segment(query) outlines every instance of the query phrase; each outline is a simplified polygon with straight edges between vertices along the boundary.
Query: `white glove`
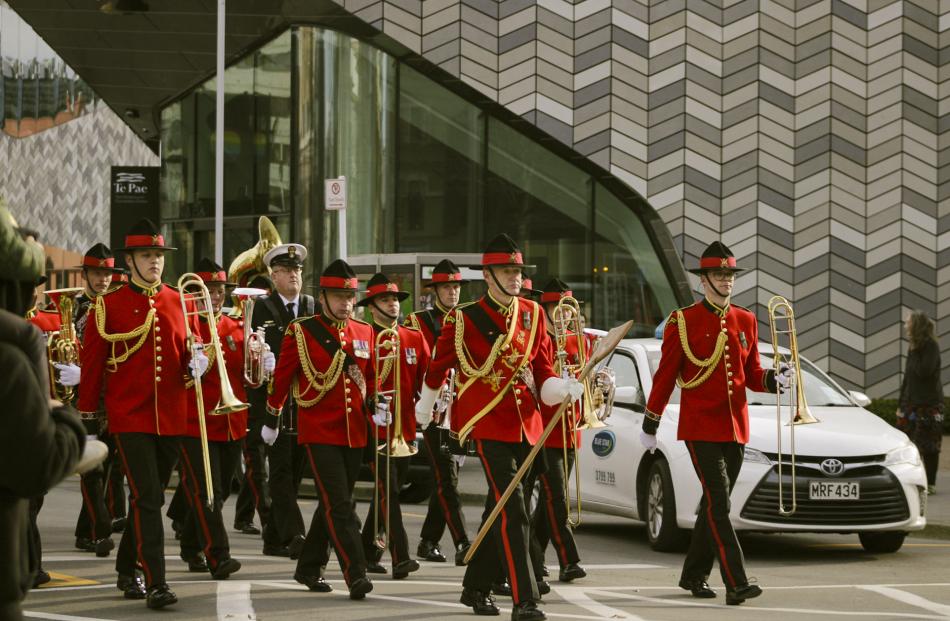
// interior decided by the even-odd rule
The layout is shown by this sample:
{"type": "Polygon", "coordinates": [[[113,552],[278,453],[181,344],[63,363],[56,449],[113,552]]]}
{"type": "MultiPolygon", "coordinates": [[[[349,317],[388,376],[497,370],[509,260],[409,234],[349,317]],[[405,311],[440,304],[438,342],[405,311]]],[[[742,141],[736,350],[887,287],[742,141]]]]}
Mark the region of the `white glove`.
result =
{"type": "Polygon", "coordinates": [[[466,455],[458,455],[452,454],[452,458],[460,469],[463,465],[465,461],[466,457],[466,455]]]}
{"type": "Polygon", "coordinates": [[[80,382],[81,371],[79,366],[72,364],[66,364],[58,363],[54,365],[60,372],[59,375],[59,383],[65,387],[70,387],[78,385],[80,382]]]}
{"type": "Polygon", "coordinates": [[[377,403],[375,413],[372,417],[374,424],[379,427],[385,427],[389,425],[391,421],[391,417],[389,409],[389,399],[382,396],[377,403]]]}
{"type": "Polygon", "coordinates": [[[418,424],[424,428],[429,425],[433,417],[433,408],[440,390],[431,388],[427,385],[423,385],[420,397],[415,406],[415,414],[418,424]]]}
{"type": "Polygon", "coordinates": [[[584,388],[583,384],[575,379],[564,379],[552,377],[545,381],[541,388],[541,399],[546,405],[553,406],[559,405],[566,397],[570,396],[573,402],[579,399],[584,395],[584,388]]]}
{"type": "Polygon", "coordinates": [[[276,357],[274,353],[270,351],[265,351],[262,357],[262,366],[264,373],[269,374],[275,370],[276,366],[276,357]]]}
{"type": "Polygon", "coordinates": [[[261,429],[261,437],[264,442],[269,446],[271,446],[275,443],[279,433],[279,429],[273,429],[265,425],[261,429]]]}
{"type": "Polygon", "coordinates": [[[791,367],[785,363],[781,363],[775,374],[775,380],[779,392],[784,392],[789,386],[792,373],[791,367]]]}
{"type": "Polygon", "coordinates": [[[206,371],[209,365],[209,359],[205,354],[201,345],[195,345],[192,351],[193,353],[191,361],[189,363],[189,368],[193,378],[200,378],[206,371]]]}
{"type": "Polygon", "coordinates": [[[90,435],[86,435],[86,443],[90,442],[95,441],[98,439],[97,435],[93,434],[88,434],[90,435]]]}
{"type": "Polygon", "coordinates": [[[656,450],[657,446],[657,442],[655,434],[648,434],[645,432],[641,431],[640,436],[640,441],[643,446],[652,454],[656,450]]]}

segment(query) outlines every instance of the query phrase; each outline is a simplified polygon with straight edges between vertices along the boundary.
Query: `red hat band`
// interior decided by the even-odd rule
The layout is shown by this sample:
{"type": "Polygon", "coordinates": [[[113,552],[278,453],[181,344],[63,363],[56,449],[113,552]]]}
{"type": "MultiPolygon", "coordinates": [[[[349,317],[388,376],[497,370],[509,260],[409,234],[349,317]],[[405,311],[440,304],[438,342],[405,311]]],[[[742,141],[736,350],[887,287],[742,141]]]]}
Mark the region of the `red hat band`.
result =
{"type": "Polygon", "coordinates": [[[356,290],[358,286],[356,278],[348,278],[329,276],[321,276],[320,281],[320,286],[323,288],[336,289],[349,289],[356,290]]]}
{"type": "Polygon", "coordinates": [[[460,281],[462,280],[462,275],[459,271],[455,273],[433,273],[431,279],[431,283],[446,283],[460,281]]]}
{"type": "Polygon", "coordinates": [[[399,291],[398,286],[394,283],[385,283],[368,287],[367,292],[368,296],[373,296],[388,293],[398,293],[399,291]]]}
{"type": "Polygon", "coordinates": [[[563,298],[569,296],[573,297],[573,294],[571,290],[560,292],[544,292],[540,297],[541,303],[555,302],[559,302],[563,298]]]}
{"type": "Polygon", "coordinates": [[[216,272],[197,272],[197,274],[202,281],[211,283],[218,282],[222,283],[226,282],[226,273],[223,271],[216,272]]]}
{"type": "Polygon", "coordinates": [[[521,252],[513,252],[509,253],[499,252],[495,252],[491,253],[485,253],[482,257],[482,266],[501,265],[520,265],[524,264],[521,252]]]}
{"type": "Polygon", "coordinates": [[[737,263],[735,257],[708,257],[700,259],[700,269],[728,269],[737,267],[737,263]]]}
{"type": "Polygon", "coordinates": [[[104,269],[109,268],[114,268],[114,259],[112,258],[101,259],[96,257],[84,256],[82,263],[83,267],[102,268],[104,269]]]}
{"type": "Polygon", "coordinates": [[[164,246],[165,244],[163,235],[130,235],[125,237],[125,245],[127,248],[164,246]]]}

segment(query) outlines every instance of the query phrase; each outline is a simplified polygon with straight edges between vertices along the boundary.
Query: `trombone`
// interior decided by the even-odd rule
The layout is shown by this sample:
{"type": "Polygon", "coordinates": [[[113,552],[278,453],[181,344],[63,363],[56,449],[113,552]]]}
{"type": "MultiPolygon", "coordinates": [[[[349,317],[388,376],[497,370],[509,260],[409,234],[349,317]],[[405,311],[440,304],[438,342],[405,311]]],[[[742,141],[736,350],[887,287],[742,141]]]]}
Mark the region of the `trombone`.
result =
{"type": "MultiPolygon", "coordinates": [[[[564,457],[563,461],[564,493],[568,526],[575,528],[581,523],[582,505],[581,480],[579,460],[580,456],[576,444],[576,431],[601,428],[608,426],[595,415],[591,383],[588,379],[584,383],[584,393],[580,405],[583,420],[579,425],[573,413],[574,404],[570,406],[572,415],[562,417],[561,423],[564,457]],[[574,469],[577,504],[576,514],[572,514],[569,486],[571,463],[569,459],[568,436],[574,452],[574,469]]],[[[580,371],[587,366],[588,360],[587,342],[583,330],[579,303],[573,296],[563,296],[552,312],[552,320],[556,352],[554,371],[561,377],[577,377],[580,371]],[[576,342],[576,361],[572,362],[568,360],[567,344],[572,337],[576,342]]]]}
{"type": "Polygon", "coordinates": [[[263,366],[263,355],[271,350],[265,339],[263,326],[252,331],[251,324],[255,299],[265,295],[268,291],[257,288],[243,287],[234,289],[231,294],[241,299],[241,310],[244,332],[244,380],[251,386],[258,386],[270,380],[272,374],[264,371],[263,366]]]}
{"type": "Polygon", "coordinates": [[[210,415],[227,415],[247,408],[248,404],[240,401],[234,394],[228,378],[224,359],[217,332],[217,323],[209,291],[203,280],[195,273],[185,273],[177,281],[188,349],[194,355],[195,345],[203,345],[200,333],[190,319],[194,317],[202,318],[207,322],[209,330],[209,345],[214,354],[221,387],[221,397],[216,407],[210,412],[205,412],[201,377],[196,377],[193,382],[196,399],[202,457],[207,493],[207,501],[210,509],[214,509],[214,495],[205,416],[210,415]]]}
{"type": "Polygon", "coordinates": [[[397,329],[388,328],[382,330],[377,334],[374,345],[375,354],[374,369],[377,382],[376,400],[385,399],[391,404],[391,422],[386,428],[386,442],[376,447],[374,458],[375,479],[374,484],[374,545],[381,551],[388,547],[390,528],[391,463],[391,457],[408,457],[416,454],[417,448],[407,443],[403,437],[400,412],[401,348],[397,329]],[[386,485],[385,496],[384,535],[380,533],[379,524],[380,490],[380,454],[385,455],[386,485]],[[391,375],[393,388],[386,390],[382,388],[391,375]]]}
{"type": "Polygon", "coordinates": [[[68,364],[77,365],[79,361],[79,345],[76,334],[73,320],[74,306],[74,297],[83,291],[83,288],[65,288],[54,290],[49,290],[45,292],[56,308],[60,316],[61,327],[59,331],[51,332],[47,338],[47,357],[49,369],[50,390],[53,397],[58,400],[67,403],[71,401],[75,395],[75,388],[71,386],[64,386],[56,381],[56,364],[68,364]]]}
{"type": "Polygon", "coordinates": [[[776,396],[777,448],[778,472],[778,513],[783,516],[792,516],[797,510],[797,490],[796,467],[795,430],[796,425],[816,423],[820,421],[810,413],[805,396],[795,327],[793,308],[786,298],[776,295],[768,301],[768,311],[773,351],[773,367],[777,373],[782,364],[787,364],[793,370],[788,402],[784,404],[781,391],[776,396]],[[789,428],[790,441],[791,487],[791,503],[787,507],[784,497],[784,482],[782,468],[782,430],[783,408],[787,409],[786,424],[789,428]],[[788,357],[781,353],[779,339],[783,335],[787,336],[789,353],[788,357]]]}

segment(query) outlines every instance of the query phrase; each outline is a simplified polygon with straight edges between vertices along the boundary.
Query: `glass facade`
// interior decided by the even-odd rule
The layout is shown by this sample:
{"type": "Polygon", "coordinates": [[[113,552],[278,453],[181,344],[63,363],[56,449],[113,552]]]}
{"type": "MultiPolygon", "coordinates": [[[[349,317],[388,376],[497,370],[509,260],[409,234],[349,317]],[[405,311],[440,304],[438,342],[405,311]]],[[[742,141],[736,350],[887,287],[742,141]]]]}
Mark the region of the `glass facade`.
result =
{"type": "Polygon", "coordinates": [[[95,99],[95,93],[53,51],[6,3],[0,1],[0,116],[3,132],[12,137],[24,137],[79,117],[95,99]]]}
{"type": "MultiPolygon", "coordinates": [[[[338,31],[303,25],[284,33],[225,70],[225,261],[257,242],[256,216],[269,215],[285,240],[303,243],[311,251],[304,280],[314,286],[324,265],[339,255],[337,213],[324,210],[324,179],[347,177],[347,255],[410,253],[478,253],[489,238],[506,231],[522,245],[537,288],[555,275],[571,285],[592,327],[607,327],[633,317],[636,335],[650,335],[671,309],[691,301],[680,266],[670,264],[669,233],[642,199],[636,204],[607,185],[603,171],[579,165],[516,128],[504,114],[441,84],[419,58],[407,63],[367,42],[338,31]]],[[[162,222],[179,251],[171,258],[171,273],[189,270],[200,257],[213,255],[214,85],[213,79],[162,110],[162,222]]]]}

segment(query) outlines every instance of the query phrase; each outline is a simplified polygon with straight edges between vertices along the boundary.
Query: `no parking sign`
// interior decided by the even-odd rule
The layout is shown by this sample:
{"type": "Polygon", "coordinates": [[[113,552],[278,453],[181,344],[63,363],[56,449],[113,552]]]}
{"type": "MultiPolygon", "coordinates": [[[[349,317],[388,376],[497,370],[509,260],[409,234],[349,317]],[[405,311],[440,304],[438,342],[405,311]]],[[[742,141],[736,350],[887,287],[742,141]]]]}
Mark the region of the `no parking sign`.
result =
{"type": "Polygon", "coordinates": [[[346,180],[344,176],[338,178],[325,180],[325,210],[346,210],[346,180]]]}

